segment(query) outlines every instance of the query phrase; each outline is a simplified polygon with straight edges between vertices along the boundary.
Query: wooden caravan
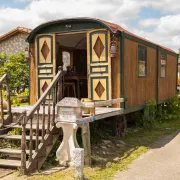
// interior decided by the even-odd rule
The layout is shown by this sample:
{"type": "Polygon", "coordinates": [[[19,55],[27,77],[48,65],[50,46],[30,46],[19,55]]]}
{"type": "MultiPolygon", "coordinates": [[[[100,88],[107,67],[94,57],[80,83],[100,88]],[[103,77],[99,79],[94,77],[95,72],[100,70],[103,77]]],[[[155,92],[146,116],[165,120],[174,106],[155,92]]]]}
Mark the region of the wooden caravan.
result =
{"type": "Polygon", "coordinates": [[[127,108],[127,112],[130,112],[141,109],[147,100],[154,100],[158,103],[162,103],[171,98],[176,94],[177,79],[177,54],[172,50],[159,45],[142,38],[131,33],[117,25],[97,19],[87,18],[75,18],[71,19],[64,19],[48,22],[40,25],[33,30],[27,39],[30,44],[30,50],[31,54],[30,63],[30,103],[34,104],[46,89],[55,76],[58,70],[58,66],[63,66],[64,76],[63,96],[75,96],[79,98],[89,98],[92,100],[98,101],[121,98],[126,98],[127,102],[117,104],[116,107],[127,108]]]}
{"type": "MultiPolygon", "coordinates": [[[[1,121],[2,125],[5,129],[0,131],[0,139],[21,140],[21,150],[1,148],[0,153],[5,154],[6,159],[0,159],[0,167],[21,167],[21,174],[26,174],[41,168],[51,150],[58,138],[61,132],[57,127],[63,127],[64,136],[62,145],[57,152],[59,160],[64,159],[68,162],[72,159],[72,151],[77,147],[76,134],[77,127],[82,127],[82,140],[85,153],[85,164],[90,166],[91,162],[90,156],[91,152],[90,145],[89,122],[93,122],[105,118],[114,117],[110,122],[112,126],[114,135],[121,135],[125,134],[126,126],[126,114],[132,112],[142,109],[148,100],[155,100],[157,104],[167,101],[176,94],[177,78],[177,54],[173,51],[139,37],[129,32],[117,25],[106,22],[101,20],[88,18],[78,18],[74,19],[65,19],[44,23],[33,30],[30,34],[27,40],[30,44],[30,56],[29,60],[30,68],[30,103],[35,105],[11,109],[11,104],[10,102],[6,112],[3,107],[2,88],[0,88],[1,104],[1,121]],[[22,128],[22,135],[12,135],[6,134],[6,129],[11,128],[22,128]],[[60,105],[58,110],[58,102],[64,97],[77,97],[77,98],[65,98],[60,105]],[[76,99],[87,99],[92,102],[80,102],[76,99]],[[4,115],[5,111],[7,116],[4,115]]],[[[8,74],[5,74],[0,80],[0,85],[6,82],[7,92],[7,97],[9,97],[8,74]]]]}

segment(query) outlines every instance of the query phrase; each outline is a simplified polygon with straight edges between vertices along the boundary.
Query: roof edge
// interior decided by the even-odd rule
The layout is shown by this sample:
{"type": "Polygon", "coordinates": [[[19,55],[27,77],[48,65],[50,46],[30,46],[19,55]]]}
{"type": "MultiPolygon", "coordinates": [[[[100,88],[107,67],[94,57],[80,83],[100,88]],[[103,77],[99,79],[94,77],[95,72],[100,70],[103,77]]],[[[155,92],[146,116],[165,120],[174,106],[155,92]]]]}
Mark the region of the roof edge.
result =
{"type": "Polygon", "coordinates": [[[32,30],[24,27],[18,27],[6,33],[1,36],[0,37],[0,42],[3,41],[11,36],[12,36],[18,33],[24,33],[29,35],[31,31],[32,30]]]}
{"type": "Polygon", "coordinates": [[[111,27],[106,24],[105,21],[99,20],[101,19],[89,18],[86,17],[82,18],[74,18],[60,19],[52,21],[49,21],[45,23],[41,24],[34,29],[33,29],[29,35],[26,40],[27,42],[31,43],[36,33],[41,29],[47,26],[52,25],[58,23],[62,23],[67,22],[67,23],[69,22],[76,21],[78,22],[86,20],[87,21],[97,22],[98,23],[109,29],[112,33],[116,33],[116,31],[111,27]]]}

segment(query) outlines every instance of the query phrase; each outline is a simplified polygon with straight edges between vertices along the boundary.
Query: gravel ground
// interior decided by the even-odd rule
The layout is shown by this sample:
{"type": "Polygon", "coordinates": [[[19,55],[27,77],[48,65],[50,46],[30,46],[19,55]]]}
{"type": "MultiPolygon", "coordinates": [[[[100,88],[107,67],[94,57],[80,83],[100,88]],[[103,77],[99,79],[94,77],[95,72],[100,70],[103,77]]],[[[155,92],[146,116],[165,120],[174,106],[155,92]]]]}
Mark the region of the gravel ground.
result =
{"type": "Polygon", "coordinates": [[[5,179],[6,177],[14,172],[14,170],[10,169],[8,169],[0,168],[0,179],[5,179]]]}

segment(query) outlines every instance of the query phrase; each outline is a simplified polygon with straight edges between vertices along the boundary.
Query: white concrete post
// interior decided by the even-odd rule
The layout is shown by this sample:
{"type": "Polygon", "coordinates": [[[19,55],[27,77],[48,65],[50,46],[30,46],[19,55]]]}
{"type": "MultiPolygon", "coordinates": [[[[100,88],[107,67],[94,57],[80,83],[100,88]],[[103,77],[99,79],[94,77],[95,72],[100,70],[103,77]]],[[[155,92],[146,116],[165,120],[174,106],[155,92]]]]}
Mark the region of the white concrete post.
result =
{"type": "Polygon", "coordinates": [[[83,171],[84,167],[84,149],[80,148],[76,148],[73,150],[72,159],[73,165],[75,168],[75,178],[79,179],[77,180],[82,180],[84,179],[84,175],[83,171]]]}

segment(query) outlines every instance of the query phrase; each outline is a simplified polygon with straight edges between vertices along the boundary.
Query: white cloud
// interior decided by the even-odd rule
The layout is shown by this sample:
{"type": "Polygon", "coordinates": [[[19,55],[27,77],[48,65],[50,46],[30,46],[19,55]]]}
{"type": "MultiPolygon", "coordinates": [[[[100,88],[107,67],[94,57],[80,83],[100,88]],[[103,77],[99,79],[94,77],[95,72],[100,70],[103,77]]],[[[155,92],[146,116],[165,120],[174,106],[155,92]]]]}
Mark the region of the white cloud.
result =
{"type": "MultiPolygon", "coordinates": [[[[165,46],[173,49],[177,52],[180,47],[180,14],[175,14],[177,15],[172,15],[161,17],[158,21],[157,25],[154,30],[150,32],[145,32],[147,31],[137,29],[137,28],[131,30],[134,32],[134,33],[142,37],[154,42],[165,46]]],[[[149,26],[150,26],[150,21],[152,20],[147,19],[147,21],[143,24],[141,20],[140,23],[140,24],[146,27],[149,26]]]]}
{"type": "Polygon", "coordinates": [[[148,27],[155,26],[159,25],[160,21],[160,19],[152,18],[148,18],[150,19],[144,19],[139,21],[139,25],[146,28],[148,27]]]}
{"type": "Polygon", "coordinates": [[[29,1],[29,5],[25,9],[6,8],[0,7],[0,34],[6,33],[8,31],[18,26],[22,26],[30,28],[33,28],[37,26],[41,23],[51,20],[60,19],[66,17],[91,17],[98,18],[109,21],[113,22],[122,26],[130,31],[156,42],[163,44],[176,50],[180,46],[179,42],[180,28],[180,14],[177,13],[180,9],[180,3],[178,3],[178,0],[131,0],[68,0],[64,1],[56,0],[13,0],[19,2],[25,2],[29,1]],[[151,7],[161,11],[162,12],[170,15],[163,16],[159,19],[153,18],[146,19],[142,19],[138,15],[142,7],[151,7]],[[136,28],[128,26],[131,19],[140,18],[140,22],[136,24],[136,28]],[[143,31],[143,27],[147,28],[152,26],[156,29],[152,32],[143,31]]]}

